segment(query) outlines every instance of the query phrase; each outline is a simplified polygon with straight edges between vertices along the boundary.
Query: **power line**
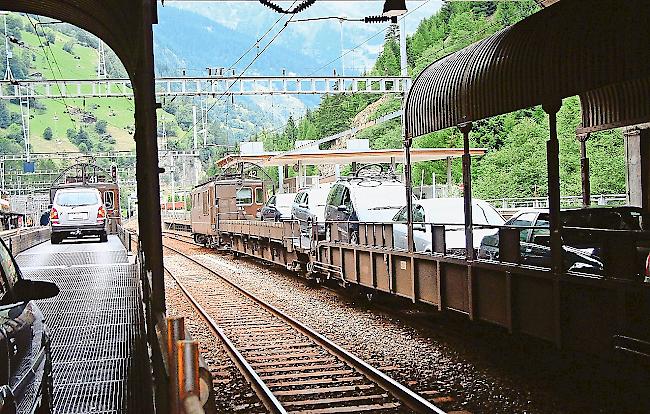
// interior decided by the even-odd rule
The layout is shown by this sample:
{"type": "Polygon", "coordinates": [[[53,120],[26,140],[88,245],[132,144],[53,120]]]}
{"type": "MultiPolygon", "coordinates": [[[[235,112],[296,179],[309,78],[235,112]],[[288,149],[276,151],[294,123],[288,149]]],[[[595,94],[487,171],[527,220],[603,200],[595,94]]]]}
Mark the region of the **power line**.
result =
{"type": "MultiPolygon", "coordinates": [[[[317,72],[348,55],[348,54],[362,46],[367,43],[371,40],[379,35],[384,33],[390,26],[385,27],[354,47],[349,49],[344,53],[328,62],[312,72],[306,76],[311,76],[317,72]]],[[[414,9],[408,12],[398,20],[400,21],[406,18],[410,14],[416,11],[423,6],[430,2],[432,0],[425,0],[423,3],[414,9]]]]}
{"type": "MultiPolygon", "coordinates": [[[[251,61],[242,71],[241,73],[234,78],[235,81],[241,78],[245,73],[255,62],[268,48],[287,27],[289,22],[296,16],[296,14],[292,14],[287,21],[285,21],[284,25],[271,39],[264,47],[251,61]]],[[[210,112],[228,92],[231,89],[235,82],[231,82],[227,89],[216,98],[217,100],[208,108],[206,112],[206,117],[210,112]]],[[[185,138],[197,125],[198,121],[191,126],[181,138],[181,140],[185,138]]],[[[298,1],[295,0],[291,7],[298,1]]],[[[274,27],[276,23],[274,23],[272,27],[274,27]]]]}
{"type": "MultiPolygon", "coordinates": [[[[271,26],[253,45],[247,50],[232,64],[228,67],[233,69],[254,47],[259,46],[259,44],[266,36],[277,24],[284,16],[281,15],[271,26]]],[[[298,0],[295,0],[291,7],[293,7],[297,1],[298,0]]]]}
{"type": "MultiPolygon", "coordinates": [[[[28,20],[34,29],[36,35],[43,53],[43,55],[49,67],[60,94],[62,101],[66,108],[68,115],[73,123],[75,122],[70,111],[70,108],[67,103],[58,80],[57,81],[56,75],[46,51],[45,50],[42,40],[35,23],[34,23],[29,14],[25,14],[28,20]]],[[[49,48],[49,41],[47,46],[52,54],[51,48],[49,48]]],[[[67,89],[67,87],[64,81],[64,85],[67,89]]],[[[60,67],[59,70],[60,73],[60,67]]]]}

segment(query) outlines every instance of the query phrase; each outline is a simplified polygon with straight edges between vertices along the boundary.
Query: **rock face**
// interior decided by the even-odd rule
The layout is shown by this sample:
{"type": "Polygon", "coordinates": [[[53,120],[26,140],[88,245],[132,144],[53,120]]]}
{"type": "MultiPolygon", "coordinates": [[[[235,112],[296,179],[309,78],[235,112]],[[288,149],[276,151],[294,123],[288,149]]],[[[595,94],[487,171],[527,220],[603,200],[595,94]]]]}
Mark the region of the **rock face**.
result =
{"type": "MultiPolygon", "coordinates": [[[[370,122],[370,116],[377,111],[377,109],[389,99],[389,95],[383,95],[379,100],[369,105],[352,119],[350,128],[358,128],[370,122]]],[[[339,138],[332,142],[331,149],[346,149],[348,139],[355,138],[354,133],[343,137],[339,138]]],[[[335,165],[320,165],[319,170],[322,177],[327,177],[334,176],[335,172],[335,165]]]]}

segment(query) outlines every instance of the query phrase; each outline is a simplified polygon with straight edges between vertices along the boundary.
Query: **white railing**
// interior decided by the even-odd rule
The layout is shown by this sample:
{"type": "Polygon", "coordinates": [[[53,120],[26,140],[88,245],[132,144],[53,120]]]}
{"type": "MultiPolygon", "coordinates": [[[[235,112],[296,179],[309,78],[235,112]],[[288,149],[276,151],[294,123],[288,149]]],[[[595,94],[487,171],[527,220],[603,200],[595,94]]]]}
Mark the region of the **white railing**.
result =
{"type": "MultiPolygon", "coordinates": [[[[548,208],[548,197],[525,197],[523,198],[511,198],[491,199],[485,200],[497,209],[508,209],[535,208],[548,208]]],[[[627,198],[626,194],[605,194],[601,195],[591,195],[591,205],[605,206],[622,205],[627,204],[627,198]]],[[[561,207],[582,207],[582,196],[577,196],[561,196],[561,207]]]]}

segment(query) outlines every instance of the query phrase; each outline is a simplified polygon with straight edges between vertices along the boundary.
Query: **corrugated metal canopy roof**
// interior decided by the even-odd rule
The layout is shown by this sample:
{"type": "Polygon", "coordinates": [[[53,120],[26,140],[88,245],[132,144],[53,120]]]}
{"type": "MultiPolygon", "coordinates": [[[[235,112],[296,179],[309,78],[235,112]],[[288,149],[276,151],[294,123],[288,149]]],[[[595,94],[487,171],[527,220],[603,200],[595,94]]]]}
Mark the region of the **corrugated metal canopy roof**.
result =
{"type": "Polygon", "coordinates": [[[603,0],[596,2],[589,0],[563,0],[496,34],[435,62],[425,69],[415,80],[406,101],[406,123],[408,136],[414,137],[438,130],[540,104],[556,102],[565,97],[580,95],[585,111],[583,121],[585,127],[592,130],[633,123],[650,118],[650,105],[647,100],[650,75],[650,11],[645,0],[603,0]]]}

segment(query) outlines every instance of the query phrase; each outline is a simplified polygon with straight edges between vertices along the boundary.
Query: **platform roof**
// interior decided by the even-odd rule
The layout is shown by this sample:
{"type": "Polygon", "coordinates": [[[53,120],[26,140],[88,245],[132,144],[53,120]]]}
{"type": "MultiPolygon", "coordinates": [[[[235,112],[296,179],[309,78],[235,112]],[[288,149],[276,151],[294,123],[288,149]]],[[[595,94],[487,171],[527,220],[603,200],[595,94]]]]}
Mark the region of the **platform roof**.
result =
{"type": "Polygon", "coordinates": [[[474,44],[436,61],[422,71],[414,81],[405,103],[406,130],[409,137],[415,137],[435,131],[537,105],[557,106],[563,98],[580,95],[583,112],[582,131],[588,132],[645,122],[650,118],[650,112],[647,97],[650,92],[650,27],[647,23],[650,13],[646,0],[599,0],[563,0],[552,4],[539,12],[474,44]]]}
{"type": "MultiPolygon", "coordinates": [[[[217,166],[222,167],[238,162],[249,162],[264,166],[274,166],[293,165],[299,162],[306,165],[344,165],[352,162],[367,163],[389,163],[393,161],[397,163],[404,163],[404,151],[400,149],[366,150],[352,150],[343,149],[339,150],[322,150],[286,153],[278,152],[268,152],[257,154],[229,155],[217,161],[217,166]]],[[[443,160],[449,158],[460,158],[463,154],[463,149],[457,148],[417,148],[411,150],[411,162],[443,160]]],[[[485,154],[486,148],[471,148],[470,155],[477,156],[485,154]]]]}

